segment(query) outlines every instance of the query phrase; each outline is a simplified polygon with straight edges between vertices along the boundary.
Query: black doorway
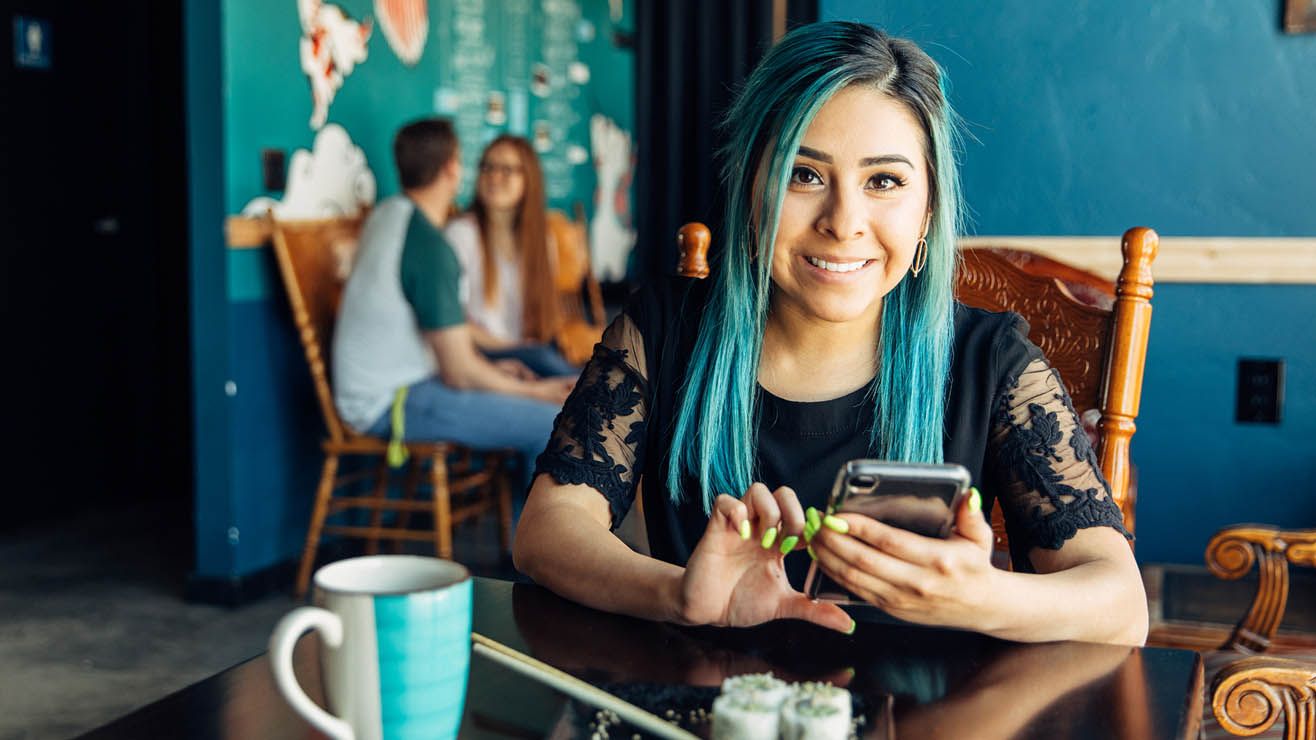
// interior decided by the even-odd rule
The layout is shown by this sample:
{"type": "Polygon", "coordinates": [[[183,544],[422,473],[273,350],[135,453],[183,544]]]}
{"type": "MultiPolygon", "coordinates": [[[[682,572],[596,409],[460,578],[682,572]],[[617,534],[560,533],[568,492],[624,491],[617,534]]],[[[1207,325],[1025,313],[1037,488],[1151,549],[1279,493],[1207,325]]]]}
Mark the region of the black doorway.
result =
{"type": "Polygon", "coordinates": [[[0,65],[0,96],[5,102],[0,135],[0,282],[5,353],[3,395],[11,402],[3,494],[8,514],[0,528],[12,528],[69,515],[71,510],[116,503],[168,506],[190,539],[192,502],[191,384],[188,333],[187,185],[184,140],[182,30],[182,4],[164,2],[92,3],[88,2],[4,2],[0,65]],[[48,69],[21,67],[14,50],[18,18],[42,20],[51,57],[48,69]]]}

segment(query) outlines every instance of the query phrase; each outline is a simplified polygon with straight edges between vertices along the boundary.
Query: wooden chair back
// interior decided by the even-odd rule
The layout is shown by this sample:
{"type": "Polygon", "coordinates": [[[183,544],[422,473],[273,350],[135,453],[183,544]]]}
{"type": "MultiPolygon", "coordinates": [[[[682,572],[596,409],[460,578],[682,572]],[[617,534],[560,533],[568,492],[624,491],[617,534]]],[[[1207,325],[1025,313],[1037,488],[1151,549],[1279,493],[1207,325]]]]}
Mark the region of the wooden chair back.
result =
{"type": "MultiPolygon", "coordinates": [[[[1112,326],[1112,311],[1081,302],[1060,279],[1030,272],[1004,253],[1016,251],[989,247],[961,250],[962,261],[957,276],[956,297],[965,304],[994,311],[1012,311],[1021,315],[1030,324],[1029,338],[1041,348],[1052,365],[1059,371],[1078,413],[1098,407],[1107,342],[1112,326]]],[[[1107,281],[1105,287],[1112,305],[1116,286],[1107,281]]]]}
{"type": "Polygon", "coordinates": [[[343,289],[354,259],[364,217],[289,221],[275,221],[273,225],[273,248],[292,311],[294,321],[311,373],[318,402],[331,440],[339,443],[351,433],[339,417],[333,399],[324,352],[329,348],[343,289]]]}
{"type": "MultiPolygon", "coordinates": [[[[1081,418],[1092,409],[1099,413],[1096,453],[1102,471],[1123,514],[1126,529],[1135,531],[1135,502],[1131,496],[1129,446],[1135,432],[1150,323],[1153,282],[1151,269],[1158,247],[1158,235],[1149,228],[1135,227],[1124,233],[1122,243],[1123,266],[1116,284],[1043,255],[1006,248],[978,248],[962,250],[955,296],[964,304],[990,310],[1018,312],[1030,324],[1029,338],[1042,349],[1052,366],[1057,369],[1081,418]]],[[[697,278],[708,277],[706,254],[710,240],[707,227],[696,222],[682,226],[676,237],[680,254],[676,274],[697,278]]],[[[998,553],[1008,553],[1008,542],[1000,507],[993,507],[993,525],[998,553]]]]}
{"type": "Polygon", "coordinates": [[[605,327],[605,317],[600,286],[591,269],[586,223],[583,212],[578,205],[576,218],[572,219],[560,211],[550,210],[547,214],[547,224],[555,245],[554,280],[559,299],[560,325],[555,333],[555,341],[566,359],[574,364],[581,365],[588,360],[605,327]]]}
{"type": "Polygon", "coordinates": [[[546,214],[546,224],[552,237],[555,249],[554,282],[558,292],[565,295],[579,295],[590,274],[589,258],[585,225],[572,219],[566,214],[558,210],[549,210],[546,214]]]}
{"type": "MultiPolygon", "coordinates": [[[[1122,242],[1123,265],[1117,282],[1113,284],[1060,262],[1019,250],[978,248],[963,250],[956,291],[958,299],[965,304],[991,310],[1017,312],[1030,324],[1029,338],[1043,350],[1052,366],[1057,369],[1081,418],[1094,409],[1099,415],[1096,450],[1101,469],[1122,512],[1127,530],[1135,531],[1135,502],[1131,496],[1129,446],[1136,427],[1151,314],[1153,283],[1151,268],[1159,241],[1153,230],[1138,226],[1125,232],[1122,242]]],[[[998,550],[1008,549],[1000,507],[995,507],[993,521],[998,550]]]]}

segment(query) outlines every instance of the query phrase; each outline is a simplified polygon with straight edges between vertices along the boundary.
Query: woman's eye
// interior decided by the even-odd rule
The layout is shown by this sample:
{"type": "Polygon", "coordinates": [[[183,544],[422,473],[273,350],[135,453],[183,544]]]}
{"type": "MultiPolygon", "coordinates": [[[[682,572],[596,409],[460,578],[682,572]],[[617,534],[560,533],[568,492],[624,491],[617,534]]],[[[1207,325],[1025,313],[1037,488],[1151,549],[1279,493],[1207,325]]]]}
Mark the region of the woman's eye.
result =
{"type": "Polygon", "coordinates": [[[821,184],[821,180],[818,174],[810,168],[801,166],[797,166],[792,170],[790,182],[797,185],[814,185],[821,184]]]}
{"type": "Polygon", "coordinates": [[[906,181],[894,175],[888,174],[877,174],[872,177],[869,182],[871,187],[876,190],[883,191],[893,190],[904,186],[906,181]]]}

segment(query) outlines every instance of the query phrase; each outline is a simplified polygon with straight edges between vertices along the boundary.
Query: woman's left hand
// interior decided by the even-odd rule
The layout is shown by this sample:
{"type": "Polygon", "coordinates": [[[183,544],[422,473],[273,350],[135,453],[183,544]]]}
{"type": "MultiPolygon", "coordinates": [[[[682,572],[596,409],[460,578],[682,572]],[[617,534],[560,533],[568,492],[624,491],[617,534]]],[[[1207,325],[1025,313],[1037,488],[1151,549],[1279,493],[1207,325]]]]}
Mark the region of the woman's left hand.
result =
{"type": "Polygon", "coordinates": [[[514,358],[502,358],[492,362],[499,370],[515,379],[523,381],[532,381],[538,379],[538,375],[532,371],[529,367],[519,360],[514,358]]]}
{"type": "Polygon", "coordinates": [[[857,596],[906,621],[924,624],[981,629],[989,615],[995,575],[1001,573],[991,565],[992,528],[981,512],[980,496],[975,489],[963,502],[957,514],[955,530],[947,540],[928,537],[894,527],[859,514],[845,513],[827,518],[811,542],[816,559],[827,574],[857,596]]]}

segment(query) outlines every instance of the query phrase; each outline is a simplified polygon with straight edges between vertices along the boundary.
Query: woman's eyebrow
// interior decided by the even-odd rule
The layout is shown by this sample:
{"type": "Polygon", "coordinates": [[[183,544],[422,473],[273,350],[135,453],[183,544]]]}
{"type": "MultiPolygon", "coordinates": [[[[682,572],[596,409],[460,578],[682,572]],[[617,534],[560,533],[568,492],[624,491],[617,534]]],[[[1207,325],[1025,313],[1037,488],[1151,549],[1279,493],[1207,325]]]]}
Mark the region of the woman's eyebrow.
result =
{"type": "Polygon", "coordinates": [[[801,146],[797,149],[799,155],[820,161],[831,165],[834,161],[831,155],[822,152],[805,146],[801,146]]]}
{"type": "Polygon", "coordinates": [[[863,158],[859,164],[862,167],[866,167],[894,163],[902,163],[912,168],[914,167],[911,161],[902,155],[896,154],[887,154],[878,156],[863,158]]]}
{"type": "MultiPolygon", "coordinates": [[[[913,168],[912,162],[903,155],[895,154],[882,155],[863,158],[859,162],[859,167],[867,167],[895,163],[902,163],[913,168]]],[[[799,155],[828,164],[834,164],[834,158],[828,154],[806,146],[801,146],[797,149],[799,155]]]]}

